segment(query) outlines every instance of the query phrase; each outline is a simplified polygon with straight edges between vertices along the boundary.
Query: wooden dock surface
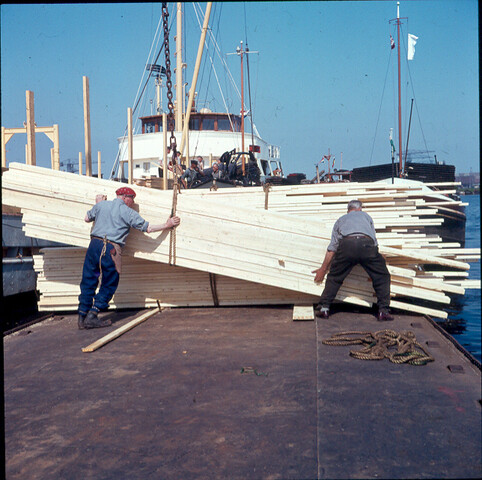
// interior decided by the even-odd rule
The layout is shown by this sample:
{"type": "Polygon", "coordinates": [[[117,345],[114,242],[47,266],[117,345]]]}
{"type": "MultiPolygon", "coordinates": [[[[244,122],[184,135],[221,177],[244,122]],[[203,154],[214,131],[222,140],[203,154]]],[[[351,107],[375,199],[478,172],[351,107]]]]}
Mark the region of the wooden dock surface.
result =
{"type": "Polygon", "coordinates": [[[381,324],[369,313],[339,312],[324,320],[293,322],[291,307],[182,308],[165,310],[93,353],[83,353],[81,349],[130,320],[141,312],[108,312],[115,326],[99,330],[77,330],[76,315],[58,316],[4,337],[5,450],[7,479],[168,479],[190,479],[477,478],[481,477],[481,371],[424,317],[395,315],[395,321],[381,324]],[[340,331],[355,330],[375,332],[386,328],[412,331],[436,360],[424,366],[397,365],[388,361],[364,361],[350,357],[348,352],[358,346],[327,346],[321,341],[340,331]]]}

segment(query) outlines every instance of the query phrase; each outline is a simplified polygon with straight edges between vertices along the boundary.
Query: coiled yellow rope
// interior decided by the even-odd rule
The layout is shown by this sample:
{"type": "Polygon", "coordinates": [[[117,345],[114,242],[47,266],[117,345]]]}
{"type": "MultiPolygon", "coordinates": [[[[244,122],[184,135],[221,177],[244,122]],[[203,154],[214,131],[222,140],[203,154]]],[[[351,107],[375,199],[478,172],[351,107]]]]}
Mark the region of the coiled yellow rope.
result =
{"type": "Polygon", "coordinates": [[[323,344],[336,346],[361,344],[364,347],[359,350],[350,350],[350,356],[364,360],[380,360],[387,358],[392,362],[398,364],[407,363],[411,365],[423,365],[435,360],[416,340],[414,333],[409,331],[398,333],[392,330],[382,330],[374,333],[354,331],[342,332],[335,334],[330,338],[322,341],[323,344]],[[389,351],[396,346],[396,351],[389,351]]]}

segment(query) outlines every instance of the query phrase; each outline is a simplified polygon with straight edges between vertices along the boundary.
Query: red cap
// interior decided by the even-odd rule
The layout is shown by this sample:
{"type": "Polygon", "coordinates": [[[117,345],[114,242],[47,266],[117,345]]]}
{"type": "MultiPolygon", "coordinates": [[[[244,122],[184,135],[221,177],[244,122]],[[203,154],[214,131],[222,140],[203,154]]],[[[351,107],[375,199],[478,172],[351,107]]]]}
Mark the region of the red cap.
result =
{"type": "Polygon", "coordinates": [[[132,189],[129,187],[122,187],[116,190],[116,195],[126,195],[134,197],[136,196],[136,194],[133,189],[132,189]]]}

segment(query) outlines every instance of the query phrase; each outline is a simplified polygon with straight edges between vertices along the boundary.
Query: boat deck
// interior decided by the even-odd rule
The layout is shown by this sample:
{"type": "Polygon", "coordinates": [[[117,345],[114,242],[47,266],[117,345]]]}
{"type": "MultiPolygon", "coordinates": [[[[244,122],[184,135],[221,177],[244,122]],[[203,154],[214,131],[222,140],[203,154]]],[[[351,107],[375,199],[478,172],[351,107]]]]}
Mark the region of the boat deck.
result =
{"type": "Polygon", "coordinates": [[[477,478],[481,476],[481,370],[424,317],[395,315],[395,321],[381,324],[368,313],[338,312],[326,320],[292,322],[292,307],[247,307],[239,308],[189,308],[164,310],[93,353],[83,353],[81,349],[128,321],[136,312],[109,312],[115,326],[98,330],[77,330],[76,315],[60,315],[4,337],[5,430],[7,479],[177,479],[200,479],[477,478]],[[398,331],[411,330],[436,360],[424,366],[398,365],[388,361],[364,361],[349,357],[349,351],[359,346],[326,346],[321,341],[337,332],[355,330],[375,332],[386,328],[398,331]]]}

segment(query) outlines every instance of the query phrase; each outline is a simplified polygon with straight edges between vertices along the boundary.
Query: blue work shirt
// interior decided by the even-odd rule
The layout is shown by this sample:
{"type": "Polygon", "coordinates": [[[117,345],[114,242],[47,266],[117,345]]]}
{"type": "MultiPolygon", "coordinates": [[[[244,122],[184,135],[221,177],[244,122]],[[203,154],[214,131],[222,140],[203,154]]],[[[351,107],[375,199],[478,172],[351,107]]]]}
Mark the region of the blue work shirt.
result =
{"type": "Polygon", "coordinates": [[[332,232],[331,241],[327,249],[329,251],[337,251],[339,244],[339,242],[343,237],[354,234],[361,234],[366,235],[372,238],[375,245],[378,245],[373,221],[370,215],[362,211],[358,211],[354,210],[342,216],[335,223],[332,232]]]}
{"type": "Polygon", "coordinates": [[[149,223],[145,220],[134,210],[126,205],[123,200],[117,198],[111,201],[102,201],[94,205],[87,213],[88,219],[95,222],[90,235],[102,238],[106,237],[109,240],[124,247],[126,239],[131,227],[135,228],[146,233],[149,223]]]}

